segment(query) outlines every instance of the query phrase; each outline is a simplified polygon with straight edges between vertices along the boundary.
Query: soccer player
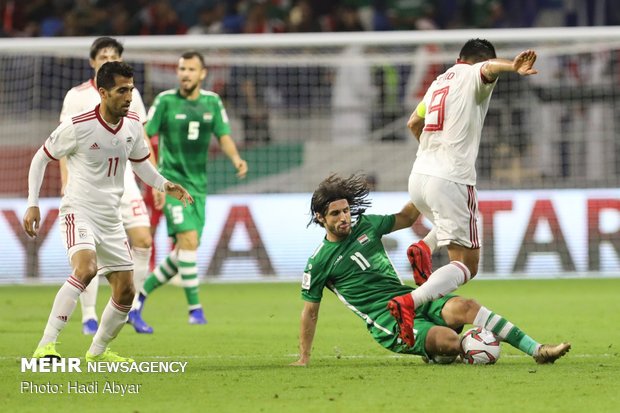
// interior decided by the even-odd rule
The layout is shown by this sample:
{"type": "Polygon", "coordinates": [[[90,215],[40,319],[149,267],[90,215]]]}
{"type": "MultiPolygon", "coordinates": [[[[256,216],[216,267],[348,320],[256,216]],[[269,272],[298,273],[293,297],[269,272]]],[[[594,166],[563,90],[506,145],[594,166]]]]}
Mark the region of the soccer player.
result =
{"type": "Polygon", "coordinates": [[[222,149],[236,169],[238,178],[244,178],[247,172],[247,162],[240,157],[231,135],[229,120],[221,100],[217,94],[201,89],[201,84],[207,74],[203,55],[195,51],[189,51],[182,54],[178,62],[177,73],[180,87],[159,93],[150,109],[146,129],[148,136],[159,135],[159,147],[158,166],[163,176],[183,184],[194,198],[195,202],[191,207],[184,209],[176,199],[167,195],[164,201],[159,193],[155,193],[157,207],[161,208],[165,202],[164,213],[166,217],[168,233],[174,240],[175,248],[146,280],[139,296],[138,308],[129,314],[133,324],[143,326],[143,330],[151,329],[140,316],[146,298],[155,289],[169,281],[176,273],[180,273],[189,308],[189,324],[206,324],[206,320],[199,299],[198,287],[199,283],[196,263],[197,251],[205,222],[205,208],[207,184],[206,166],[211,135],[215,135],[222,149]]]}
{"type": "MultiPolygon", "coordinates": [[[[383,235],[412,225],[421,213],[409,202],[400,212],[390,215],[364,215],[365,209],[369,207],[367,182],[363,176],[354,175],[346,179],[332,175],[321,182],[313,194],[310,207],[311,221],[325,228],[325,238],[307,261],[300,294],[305,302],[301,315],[300,338],[300,358],[291,365],[304,366],[309,363],[324,288],[331,290],[341,302],[363,320],[369,332],[380,345],[393,352],[419,355],[432,359],[436,356],[457,356],[461,350],[458,333],[466,323],[490,330],[501,339],[531,356],[540,364],[551,363],[568,352],[571,344],[565,343],[557,345],[539,344],[507,320],[473,300],[451,295],[433,300],[418,308],[415,318],[409,317],[414,313],[404,313],[400,318],[395,298],[411,292],[412,288],[402,283],[380,239],[383,235]],[[357,218],[353,223],[352,216],[357,218]]],[[[424,285],[417,289],[423,290],[428,287],[424,285]]]]}
{"type": "Polygon", "coordinates": [[[531,50],[522,51],[512,60],[498,59],[493,45],[486,40],[471,39],[463,46],[456,64],[435,79],[408,121],[408,126],[419,142],[419,147],[409,180],[408,188],[411,199],[416,208],[433,223],[433,229],[423,240],[410,246],[407,253],[414,273],[414,278],[417,285],[427,284],[427,289],[415,291],[400,298],[400,305],[403,311],[412,311],[430,301],[448,294],[477,275],[480,252],[480,245],[477,220],[478,208],[475,165],[484,121],[493,89],[500,74],[504,72],[515,72],[524,77],[538,73],[533,67],[537,54],[531,50]],[[432,273],[431,252],[439,246],[447,246],[451,262],[432,273]]]}
{"type": "MultiPolygon", "coordinates": [[[[128,163],[125,169],[125,190],[121,199],[121,211],[124,227],[129,239],[134,263],[134,286],[137,292],[142,285],[147,276],[152,243],[149,217],[132,169],[128,163]]],[[[95,107],[100,102],[100,96],[93,78],[69,90],[65,97],[60,117],[61,123],[76,114],[95,107]]],[[[115,39],[108,37],[101,37],[94,40],[91,46],[89,62],[94,71],[95,77],[101,65],[109,61],[121,61],[124,48],[122,44],[115,39]]],[[[82,313],[83,333],[92,335],[96,332],[98,325],[98,320],[95,307],[99,282],[99,277],[94,277],[79,298],[81,305],[82,313]]],[[[130,110],[138,115],[141,123],[146,123],[146,111],[138,89],[133,88],[130,110]]],[[[66,161],[63,157],[60,161],[63,192],[67,182],[66,161]]],[[[136,297],[134,303],[138,303],[136,297]]]]}
{"type": "Polygon", "coordinates": [[[144,135],[144,129],[136,113],[129,111],[133,89],[133,68],[123,62],[108,62],[100,67],[96,77],[101,103],[94,108],[76,115],[61,123],[34,156],[30,166],[28,207],[23,220],[24,229],[29,236],[36,237],[40,222],[38,197],[46,166],[52,160],[67,157],[68,179],[60,207],[60,219],[61,232],[72,268],[72,273],[57,293],[43,336],[34,354],[33,358],[60,357],[56,349],[56,339],[74,311],[78,298],[92,279],[98,275],[105,275],[112,287],[112,295],[102,314],[101,323],[86,354],[86,361],[131,361],[112,352],[107,348],[109,342],[115,338],[125,323],[135,294],[132,279],[133,265],[131,253],[121,218],[120,201],[124,188],[124,175],[128,159],[140,178],[147,184],[177,199],[184,204],[193,202],[191,195],[180,185],[172,183],[159,174],[148,160],[150,154],[144,135]]]}

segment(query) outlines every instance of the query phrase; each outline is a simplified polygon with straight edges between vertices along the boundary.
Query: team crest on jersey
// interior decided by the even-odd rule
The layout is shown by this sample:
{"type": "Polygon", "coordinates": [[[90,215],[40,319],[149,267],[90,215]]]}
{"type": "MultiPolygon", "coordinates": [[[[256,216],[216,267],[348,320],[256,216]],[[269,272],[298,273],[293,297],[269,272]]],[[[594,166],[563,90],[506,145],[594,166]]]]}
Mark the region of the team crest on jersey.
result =
{"type": "Polygon", "coordinates": [[[203,114],[203,120],[207,122],[208,122],[212,121],[213,115],[212,113],[208,113],[208,112],[203,114]]]}
{"type": "Polygon", "coordinates": [[[119,139],[115,137],[116,138],[113,138],[111,142],[112,146],[117,146],[119,143],[119,139]]]}
{"type": "Polygon", "coordinates": [[[362,245],[364,245],[370,241],[370,240],[366,234],[362,234],[361,236],[357,238],[358,242],[362,245]]]}
{"type": "Polygon", "coordinates": [[[133,141],[133,137],[130,136],[126,138],[126,143],[131,143],[133,141]]]}

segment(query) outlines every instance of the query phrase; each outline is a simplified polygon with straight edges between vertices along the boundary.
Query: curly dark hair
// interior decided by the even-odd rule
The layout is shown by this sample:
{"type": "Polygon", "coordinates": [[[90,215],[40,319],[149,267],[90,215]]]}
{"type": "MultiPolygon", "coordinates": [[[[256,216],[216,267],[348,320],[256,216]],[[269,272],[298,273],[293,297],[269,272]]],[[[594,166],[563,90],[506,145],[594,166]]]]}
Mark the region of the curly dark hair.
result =
{"type": "Polygon", "coordinates": [[[351,216],[356,217],[364,213],[371,203],[367,198],[369,194],[369,189],[366,174],[353,174],[348,178],[342,178],[336,174],[332,174],[322,181],[312,195],[310,210],[311,217],[308,226],[313,223],[324,226],[316,217],[316,212],[323,216],[327,213],[330,203],[337,200],[346,199],[349,204],[351,216]]]}

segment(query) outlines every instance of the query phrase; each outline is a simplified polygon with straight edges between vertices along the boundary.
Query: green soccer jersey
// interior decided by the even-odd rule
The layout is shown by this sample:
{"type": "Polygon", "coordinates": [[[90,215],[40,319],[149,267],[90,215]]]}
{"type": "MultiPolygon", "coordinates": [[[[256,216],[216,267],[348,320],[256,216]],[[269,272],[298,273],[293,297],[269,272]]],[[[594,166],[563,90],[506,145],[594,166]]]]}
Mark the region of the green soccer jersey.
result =
{"type": "Polygon", "coordinates": [[[157,96],[153,105],[149,111],[146,129],[148,136],[159,135],[159,148],[158,163],[161,174],[171,181],[182,185],[191,193],[197,195],[206,195],[207,189],[207,179],[206,166],[208,154],[208,149],[212,134],[218,138],[231,133],[228,117],[220,97],[216,93],[201,90],[199,98],[195,100],[189,100],[182,96],[177,89],[162,92],[157,96]]]}
{"type": "Polygon", "coordinates": [[[381,242],[381,237],[392,230],[395,220],[394,215],[361,215],[352,227],[351,235],[339,242],[330,242],[325,238],[308,261],[303,275],[302,288],[302,299],[312,302],[321,302],[324,287],[330,289],[345,305],[366,322],[368,329],[377,341],[386,346],[393,335],[394,321],[386,307],[391,298],[411,292],[412,288],[402,283],[381,242]]]}

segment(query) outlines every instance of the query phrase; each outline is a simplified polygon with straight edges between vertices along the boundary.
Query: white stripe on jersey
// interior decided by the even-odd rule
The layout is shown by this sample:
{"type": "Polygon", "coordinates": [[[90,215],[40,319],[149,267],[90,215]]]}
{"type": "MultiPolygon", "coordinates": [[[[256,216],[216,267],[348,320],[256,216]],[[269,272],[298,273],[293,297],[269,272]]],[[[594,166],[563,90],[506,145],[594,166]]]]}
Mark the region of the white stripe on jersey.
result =
{"type": "Polygon", "coordinates": [[[339,292],[336,287],[332,285],[332,290],[337,296],[341,302],[343,302],[345,306],[351,310],[363,319],[364,319],[367,324],[371,324],[375,327],[389,335],[393,335],[392,331],[380,325],[376,321],[372,320],[370,316],[360,311],[354,306],[347,301],[339,292]]]}
{"type": "Polygon", "coordinates": [[[485,61],[473,65],[459,63],[453,66],[435,80],[428,89],[423,100],[426,106],[425,126],[420,139],[420,144],[411,172],[434,176],[467,185],[476,185],[475,165],[483,126],[492,92],[496,82],[485,83],[480,70],[485,61]]]}

